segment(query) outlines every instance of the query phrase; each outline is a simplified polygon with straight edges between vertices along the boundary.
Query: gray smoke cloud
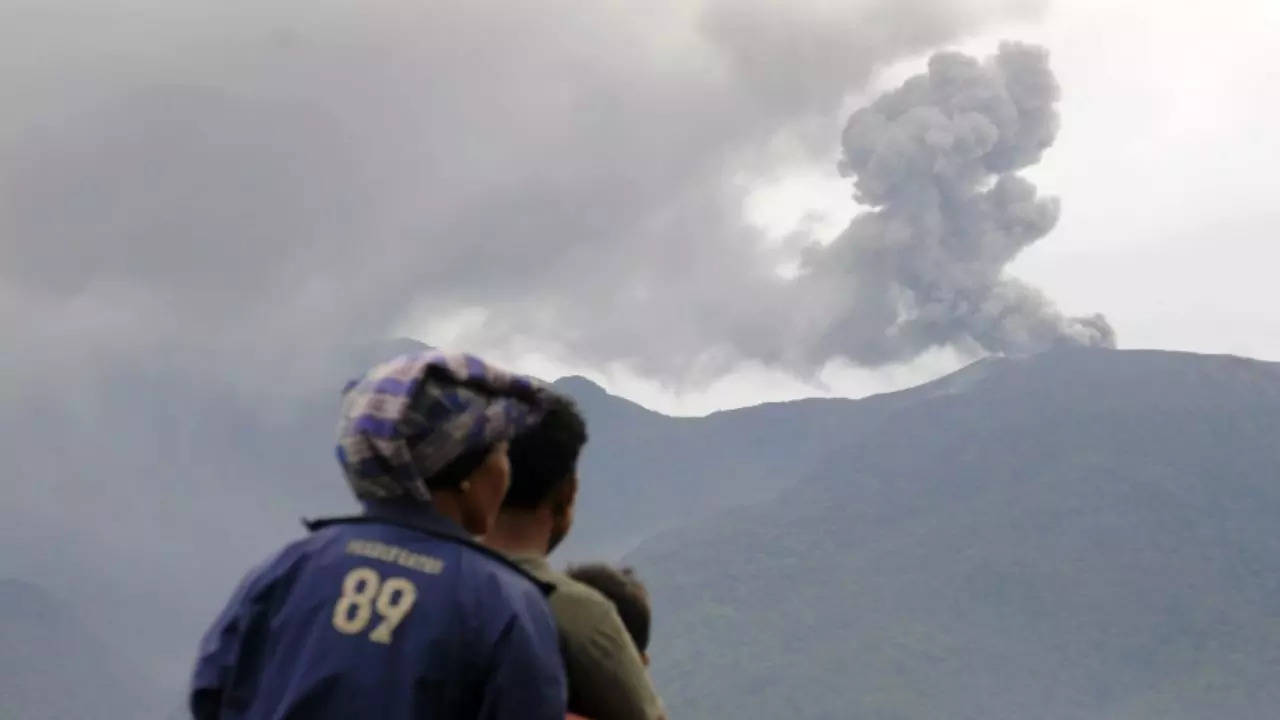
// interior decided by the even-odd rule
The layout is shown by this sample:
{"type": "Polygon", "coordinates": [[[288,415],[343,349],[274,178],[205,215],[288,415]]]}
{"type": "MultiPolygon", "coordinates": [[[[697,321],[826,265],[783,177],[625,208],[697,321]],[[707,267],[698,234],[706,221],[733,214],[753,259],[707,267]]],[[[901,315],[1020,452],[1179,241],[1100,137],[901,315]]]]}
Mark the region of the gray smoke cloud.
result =
{"type": "MultiPolygon", "coordinates": [[[[36,581],[61,598],[92,597],[80,610],[129,661],[178,689],[197,632],[249,559],[294,533],[296,515],[341,507],[346,495],[329,453],[337,390],[353,367],[350,345],[386,334],[414,306],[430,317],[482,306],[490,315],[466,343],[476,349],[526,336],[584,364],[623,361],[666,379],[719,370],[742,358],[762,358],[809,369],[834,354],[872,363],[904,358],[932,340],[1003,348],[1014,322],[984,329],[976,319],[1010,314],[1010,295],[1035,293],[1004,281],[931,284],[904,279],[962,274],[925,266],[949,255],[882,252],[842,239],[796,283],[775,273],[787,256],[743,221],[739,177],[834,154],[840,104],[880,67],[1041,9],[1039,0],[794,0],[660,0],[633,4],[562,0],[538,3],[300,0],[218,3],[201,0],[7,0],[0,10],[0,337],[0,455],[7,461],[0,517],[0,575],[36,581]],[[897,326],[905,289],[936,287],[911,299],[938,319],[907,324],[909,341],[874,337],[897,326]],[[967,315],[941,301],[983,302],[991,309],[967,315]]],[[[1027,337],[1045,338],[1043,305],[1027,337]]],[[[1015,205],[1018,186],[990,198],[1015,205]]],[[[994,266],[986,261],[964,266],[977,277],[994,266]]]]}
{"type": "Polygon", "coordinates": [[[0,114],[0,287],[15,296],[12,313],[0,313],[31,352],[69,341],[128,363],[163,356],[186,365],[227,369],[237,384],[279,385],[270,373],[279,352],[295,351],[294,371],[328,383],[322,355],[337,342],[387,333],[412,305],[431,318],[478,306],[489,310],[489,322],[461,340],[480,349],[525,336],[583,364],[622,361],[667,379],[681,379],[696,365],[712,373],[737,359],[850,354],[847,348],[785,333],[795,314],[831,312],[797,307],[809,299],[776,277],[783,254],[742,221],[743,189],[732,179],[798,159],[769,150],[780,137],[814,158],[830,152],[838,105],[880,66],[970,32],[989,20],[1025,17],[1039,2],[898,1],[771,3],[762,0],[646,3],[642,13],[629,6],[565,0],[535,7],[496,2],[435,5],[386,0],[361,8],[336,0],[308,4],[276,0],[241,9],[136,0],[91,8],[56,1],[5,5],[0,79],[12,92],[0,114]]]}
{"type": "Polygon", "coordinates": [[[932,346],[953,345],[988,353],[1029,353],[1060,344],[1114,346],[1115,334],[1103,316],[1065,318],[1041,292],[1003,273],[1018,253],[1049,233],[1059,219],[1059,201],[1039,196],[1034,185],[1016,172],[1038,161],[1057,136],[1059,89],[1042,48],[1008,42],[984,61],[951,51],[932,55],[925,71],[852,114],[843,132],[841,171],[853,177],[857,201],[868,206],[829,247],[815,248],[806,257],[807,274],[800,280],[821,306],[843,311],[806,328],[818,338],[800,343],[819,359],[840,353],[863,363],[877,364],[910,358],[932,346]]]}

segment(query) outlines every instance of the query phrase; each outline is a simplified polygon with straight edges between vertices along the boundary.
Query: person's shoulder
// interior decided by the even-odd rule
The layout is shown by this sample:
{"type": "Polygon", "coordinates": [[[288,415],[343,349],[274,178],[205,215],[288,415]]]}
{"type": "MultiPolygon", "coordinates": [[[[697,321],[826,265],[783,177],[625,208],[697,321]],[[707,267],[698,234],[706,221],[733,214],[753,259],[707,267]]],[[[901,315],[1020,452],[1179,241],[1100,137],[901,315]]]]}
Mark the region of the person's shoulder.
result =
{"type": "Polygon", "coordinates": [[[556,571],[557,580],[556,587],[562,591],[566,597],[571,597],[580,602],[596,606],[612,606],[611,601],[595,588],[571,577],[565,573],[556,571]]]}
{"type": "Polygon", "coordinates": [[[312,536],[306,536],[291,541],[245,573],[238,595],[245,596],[253,596],[258,591],[287,579],[301,566],[305,564],[309,556],[315,552],[316,542],[312,536]]]}
{"type": "Polygon", "coordinates": [[[550,602],[553,610],[560,621],[576,627],[585,627],[601,623],[612,623],[617,615],[615,605],[605,596],[593,587],[581,582],[562,572],[551,570],[543,579],[554,587],[550,602]]]}
{"type": "Polygon", "coordinates": [[[612,601],[597,590],[563,573],[556,573],[556,589],[551,598],[551,607],[558,625],[561,647],[576,709],[590,717],[661,718],[661,703],[653,689],[638,652],[612,601]]]}
{"type": "Polygon", "coordinates": [[[477,634],[477,647],[492,647],[515,624],[538,638],[558,656],[554,616],[548,604],[547,594],[551,589],[505,559],[481,548],[468,546],[458,555],[459,581],[463,591],[458,595],[469,599],[460,609],[461,615],[477,634]]]}
{"type": "Polygon", "coordinates": [[[468,538],[421,531],[392,523],[368,522],[334,525],[315,531],[312,536],[318,539],[329,533],[323,542],[342,546],[346,554],[360,555],[417,568],[434,575],[441,575],[464,585],[485,585],[491,594],[495,587],[503,589],[502,595],[526,593],[545,595],[550,589],[501,554],[468,538]]]}
{"type": "Polygon", "coordinates": [[[535,577],[502,555],[478,544],[468,544],[461,547],[457,557],[461,583],[466,587],[464,595],[472,599],[467,610],[468,614],[481,618],[485,624],[494,623],[500,626],[514,620],[553,623],[547,596],[554,590],[551,586],[535,577]]]}
{"type": "Polygon", "coordinates": [[[551,584],[540,578],[515,562],[498,553],[479,545],[472,545],[467,547],[466,557],[468,566],[473,572],[489,577],[504,587],[517,592],[534,592],[542,596],[547,595],[553,589],[551,584]]]}
{"type": "Polygon", "coordinates": [[[238,632],[239,619],[246,607],[260,606],[264,598],[277,594],[290,583],[301,567],[305,566],[314,544],[309,537],[304,537],[288,544],[246,571],[231,594],[222,611],[201,642],[199,667],[203,667],[209,657],[220,657],[228,629],[238,632]]]}

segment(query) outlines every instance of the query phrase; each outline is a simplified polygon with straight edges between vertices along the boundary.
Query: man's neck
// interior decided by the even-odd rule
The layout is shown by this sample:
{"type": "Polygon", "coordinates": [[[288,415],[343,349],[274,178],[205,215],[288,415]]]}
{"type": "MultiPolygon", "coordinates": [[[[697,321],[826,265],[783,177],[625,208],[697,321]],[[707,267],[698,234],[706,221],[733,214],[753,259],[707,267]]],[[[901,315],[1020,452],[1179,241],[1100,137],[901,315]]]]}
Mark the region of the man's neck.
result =
{"type": "Polygon", "coordinates": [[[461,508],[461,503],[457,492],[450,490],[437,490],[432,492],[431,504],[437,513],[447,518],[460,526],[463,526],[463,514],[461,508]]]}
{"type": "Polygon", "coordinates": [[[551,520],[544,512],[504,509],[499,513],[491,530],[484,539],[485,544],[492,548],[510,556],[545,556],[550,542],[552,530],[551,520]]]}

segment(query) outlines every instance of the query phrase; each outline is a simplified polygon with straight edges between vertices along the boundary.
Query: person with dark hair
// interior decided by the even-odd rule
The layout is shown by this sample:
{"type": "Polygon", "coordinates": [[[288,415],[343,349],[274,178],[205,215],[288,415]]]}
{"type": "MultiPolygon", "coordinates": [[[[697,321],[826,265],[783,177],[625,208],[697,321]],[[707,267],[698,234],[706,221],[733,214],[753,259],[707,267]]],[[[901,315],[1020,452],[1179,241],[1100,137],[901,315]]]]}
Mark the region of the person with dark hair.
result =
{"type": "Polygon", "coordinates": [[[593,588],[610,600],[615,606],[645,665],[649,665],[648,648],[651,619],[651,609],[647,590],[630,567],[616,568],[601,562],[572,566],[567,571],[567,575],[577,581],[593,588]]]}
{"type": "Polygon", "coordinates": [[[544,597],[552,588],[472,539],[490,531],[510,481],[508,441],[539,420],[552,393],[538,381],[497,370],[474,357],[431,351],[402,356],[376,367],[345,390],[337,456],[352,489],[365,508],[361,515],[308,522],[310,533],[249,574],[202,640],[188,700],[194,718],[362,718],[462,720],[564,720],[567,710],[567,685],[554,621],[544,597]]]}
{"type": "Polygon", "coordinates": [[[493,527],[484,542],[506,554],[535,577],[555,587],[549,602],[557,623],[569,686],[569,711],[594,720],[657,720],[664,717],[663,706],[651,683],[642,660],[614,604],[599,592],[550,567],[547,556],[571,530],[578,482],[576,463],[587,438],[586,424],[572,401],[558,396],[551,399],[539,423],[513,440],[508,451],[512,472],[512,483],[493,527]]]}

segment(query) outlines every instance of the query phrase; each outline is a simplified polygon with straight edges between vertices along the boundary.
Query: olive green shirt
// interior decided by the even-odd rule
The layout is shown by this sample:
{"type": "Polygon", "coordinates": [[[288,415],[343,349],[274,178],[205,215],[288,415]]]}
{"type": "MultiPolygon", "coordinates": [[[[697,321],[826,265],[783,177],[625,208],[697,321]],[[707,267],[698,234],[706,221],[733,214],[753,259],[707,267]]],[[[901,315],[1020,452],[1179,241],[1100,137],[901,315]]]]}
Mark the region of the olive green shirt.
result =
{"type": "Polygon", "coordinates": [[[594,589],[552,569],[546,558],[538,556],[515,556],[511,559],[532,576],[555,587],[548,601],[557,624],[569,685],[569,710],[592,720],[658,720],[665,717],[661,702],[653,687],[643,662],[612,601],[594,589]]]}

